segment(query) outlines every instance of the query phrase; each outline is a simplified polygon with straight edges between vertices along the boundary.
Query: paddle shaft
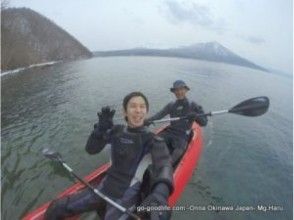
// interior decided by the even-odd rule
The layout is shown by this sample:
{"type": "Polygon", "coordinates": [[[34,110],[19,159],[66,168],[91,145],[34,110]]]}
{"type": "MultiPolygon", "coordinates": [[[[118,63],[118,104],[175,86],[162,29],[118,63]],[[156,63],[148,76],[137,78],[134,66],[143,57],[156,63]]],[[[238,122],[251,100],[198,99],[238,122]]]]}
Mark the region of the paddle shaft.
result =
{"type": "Polygon", "coordinates": [[[73,176],[86,186],[92,190],[95,194],[103,199],[110,204],[124,213],[126,213],[130,216],[135,219],[140,220],[140,218],[136,215],[130,212],[129,210],[115,202],[95,188],[87,182],[85,181],[76,174],[74,172],[72,168],[68,166],[65,162],[60,159],[59,160],[59,161],[66,170],[70,172],[73,176]]]}
{"type": "MultiPolygon", "coordinates": [[[[196,115],[200,117],[203,116],[211,116],[216,115],[225,114],[229,112],[229,110],[218,110],[220,111],[216,111],[200,114],[196,115]]],[[[152,121],[152,123],[159,123],[168,122],[175,121],[183,119],[187,119],[187,117],[185,116],[183,117],[177,117],[164,119],[156,120],[152,121]]]]}
{"type": "MultiPolygon", "coordinates": [[[[206,116],[220,115],[221,114],[231,113],[239,115],[255,117],[253,116],[259,116],[263,114],[268,110],[270,102],[268,97],[264,96],[260,96],[262,97],[257,97],[246,100],[231,108],[227,110],[223,110],[215,111],[207,113],[204,113],[196,115],[197,117],[206,116]]],[[[190,117],[184,116],[182,117],[177,117],[165,119],[157,120],[152,121],[152,123],[156,123],[167,122],[175,121],[183,119],[187,119],[190,117]]]]}

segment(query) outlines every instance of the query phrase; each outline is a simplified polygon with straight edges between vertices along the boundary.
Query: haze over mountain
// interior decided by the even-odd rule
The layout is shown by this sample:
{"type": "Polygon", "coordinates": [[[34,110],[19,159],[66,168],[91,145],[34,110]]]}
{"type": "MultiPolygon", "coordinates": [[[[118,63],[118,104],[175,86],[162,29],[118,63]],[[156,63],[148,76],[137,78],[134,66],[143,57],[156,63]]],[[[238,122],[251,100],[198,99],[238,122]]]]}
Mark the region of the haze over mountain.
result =
{"type": "Polygon", "coordinates": [[[217,42],[208,42],[206,43],[199,43],[188,46],[179,47],[179,48],[162,49],[158,49],[138,48],[122,50],[104,51],[99,51],[93,52],[94,56],[103,56],[101,57],[108,56],[156,56],[171,57],[175,57],[195,59],[226,63],[231,64],[243,66],[260,70],[264,71],[268,71],[268,70],[234,53],[217,42]]]}
{"type": "MultiPolygon", "coordinates": [[[[2,71],[14,69],[27,66],[34,64],[53,61],[72,60],[91,57],[93,54],[76,39],[53,22],[36,12],[27,8],[9,8],[2,11],[1,29],[2,33],[1,42],[2,49],[1,54],[2,59],[1,64],[2,71]]],[[[184,46],[176,48],[164,49],[135,48],[133,49],[105,51],[98,51],[94,52],[94,56],[152,56],[175,57],[196,59],[233,64],[266,71],[268,70],[234,53],[217,42],[209,42],[205,43],[199,43],[188,46],[184,46]]]]}
{"type": "Polygon", "coordinates": [[[1,55],[2,59],[1,64],[1,70],[9,70],[45,62],[56,61],[72,60],[91,57],[92,53],[77,40],[72,36],[53,22],[33,10],[26,8],[10,8],[2,10],[1,29],[2,33],[1,42],[1,48],[2,46],[1,55]]]}

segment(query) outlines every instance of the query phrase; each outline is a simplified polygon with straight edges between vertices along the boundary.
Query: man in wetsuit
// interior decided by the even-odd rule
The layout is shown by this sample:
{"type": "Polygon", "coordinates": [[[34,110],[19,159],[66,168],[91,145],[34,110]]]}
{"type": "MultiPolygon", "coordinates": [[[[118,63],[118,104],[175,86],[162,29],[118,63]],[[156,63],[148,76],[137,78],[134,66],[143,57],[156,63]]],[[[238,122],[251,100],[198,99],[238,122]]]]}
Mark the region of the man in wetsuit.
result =
{"type": "Polygon", "coordinates": [[[163,109],[153,116],[149,118],[145,121],[145,125],[150,125],[153,120],[157,120],[162,118],[168,115],[172,118],[175,117],[186,117],[188,118],[176,121],[172,121],[168,127],[164,131],[159,134],[160,137],[164,138],[168,146],[172,159],[172,164],[175,165],[179,160],[185,151],[188,141],[193,121],[195,121],[201,126],[206,126],[207,122],[207,116],[199,116],[199,114],[203,114],[204,112],[201,106],[192,101],[188,100],[186,94],[190,89],[183,80],[178,80],[173,83],[173,87],[169,89],[176,96],[176,101],[171,102],[166,105],[163,109]]]}
{"type": "MultiPolygon", "coordinates": [[[[144,125],[144,120],[147,114],[149,106],[147,98],[141,92],[133,92],[126,96],[123,101],[124,115],[128,125],[113,125],[112,121],[115,111],[106,106],[98,113],[99,123],[94,125],[94,129],[89,138],[86,145],[86,151],[90,154],[94,154],[98,153],[109,143],[111,146],[111,166],[102,182],[96,188],[116,202],[126,208],[129,208],[139,204],[140,200],[140,192],[143,175],[147,167],[151,164],[153,172],[151,187],[151,192],[142,202],[143,206],[163,206],[167,204],[167,199],[173,188],[173,182],[171,160],[164,140],[150,132],[144,125]]],[[[105,204],[105,201],[87,189],[78,193],[52,202],[45,215],[45,219],[55,220],[60,219],[89,211],[98,210],[102,218],[107,220],[126,219],[129,217],[109,204],[105,204]]],[[[151,215],[155,218],[164,220],[169,219],[169,213],[164,211],[154,211],[151,215]]]]}

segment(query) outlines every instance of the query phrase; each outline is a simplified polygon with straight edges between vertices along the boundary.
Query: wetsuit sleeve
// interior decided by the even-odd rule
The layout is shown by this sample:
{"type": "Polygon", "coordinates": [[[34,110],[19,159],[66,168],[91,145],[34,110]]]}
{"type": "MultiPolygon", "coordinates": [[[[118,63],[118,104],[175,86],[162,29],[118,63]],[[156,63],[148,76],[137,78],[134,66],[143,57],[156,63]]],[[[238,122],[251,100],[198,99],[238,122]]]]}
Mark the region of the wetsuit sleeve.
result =
{"type": "Polygon", "coordinates": [[[87,141],[86,148],[85,146],[86,151],[90,154],[94,154],[98,153],[102,150],[103,150],[106,144],[111,142],[113,136],[120,130],[122,126],[118,125],[116,125],[111,129],[107,130],[106,132],[102,132],[94,128],[87,141]]]}
{"type": "Polygon", "coordinates": [[[157,120],[162,118],[171,113],[170,112],[170,111],[172,103],[167,104],[162,110],[161,110],[157,113],[151,117],[146,120],[150,121],[157,120]]]}
{"type": "Polygon", "coordinates": [[[87,141],[85,149],[90,154],[94,154],[98,153],[104,148],[107,143],[107,139],[105,139],[105,135],[96,136],[94,131],[93,130],[89,137],[87,141]]]}
{"type": "Polygon", "coordinates": [[[163,184],[168,187],[170,194],[173,190],[173,169],[172,167],[170,155],[166,144],[163,138],[156,136],[153,137],[151,152],[152,159],[153,175],[153,180],[151,184],[151,188],[152,192],[156,187],[157,189],[157,185],[161,185],[163,184]]]}
{"type": "MultiPolygon", "coordinates": [[[[198,114],[204,114],[205,112],[203,110],[202,106],[199,105],[194,102],[192,102],[192,110],[196,112],[198,114]]],[[[195,121],[201,126],[206,126],[207,124],[207,120],[208,122],[207,116],[199,116],[201,117],[197,117],[195,121]]]]}

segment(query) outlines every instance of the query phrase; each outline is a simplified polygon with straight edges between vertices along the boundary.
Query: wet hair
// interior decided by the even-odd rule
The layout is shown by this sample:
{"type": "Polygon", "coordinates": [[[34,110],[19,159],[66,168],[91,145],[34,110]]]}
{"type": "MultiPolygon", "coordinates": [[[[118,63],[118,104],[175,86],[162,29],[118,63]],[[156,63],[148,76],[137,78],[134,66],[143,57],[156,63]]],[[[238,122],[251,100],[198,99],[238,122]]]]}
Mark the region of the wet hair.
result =
{"type": "MultiPolygon", "coordinates": [[[[148,113],[149,107],[149,103],[147,98],[142,92],[136,91],[137,92],[132,92],[125,96],[123,100],[123,106],[125,113],[127,110],[127,105],[131,98],[132,99],[134,97],[142,97],[144,100],[146,105],[147,111],[148,113]]],[[[125,120],[128,121],[127,117],[125,117],[125,120]]]]}

